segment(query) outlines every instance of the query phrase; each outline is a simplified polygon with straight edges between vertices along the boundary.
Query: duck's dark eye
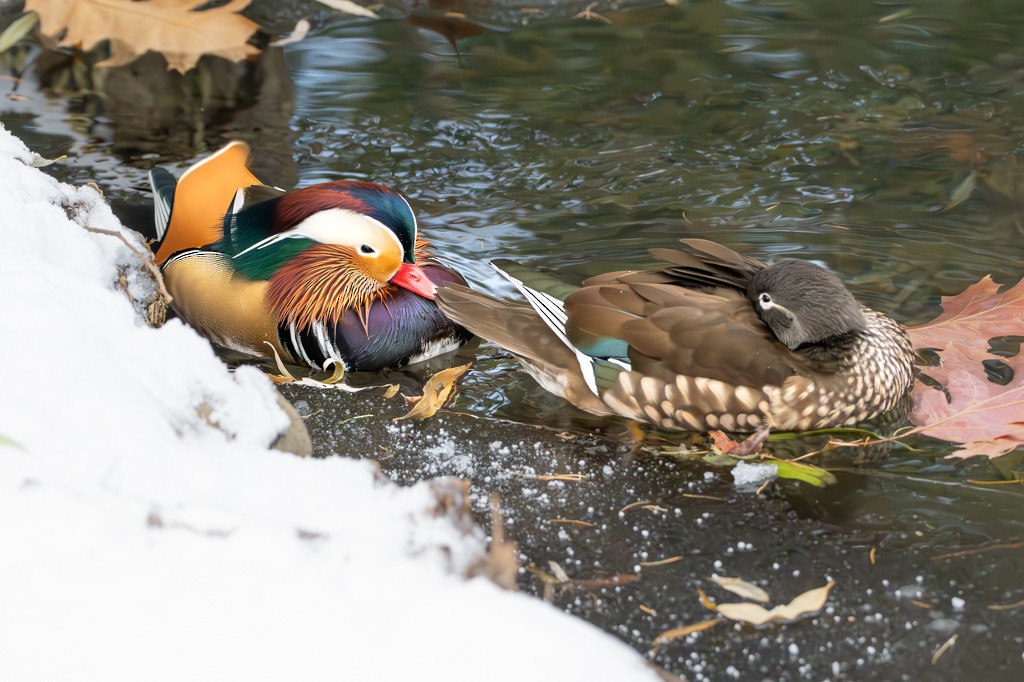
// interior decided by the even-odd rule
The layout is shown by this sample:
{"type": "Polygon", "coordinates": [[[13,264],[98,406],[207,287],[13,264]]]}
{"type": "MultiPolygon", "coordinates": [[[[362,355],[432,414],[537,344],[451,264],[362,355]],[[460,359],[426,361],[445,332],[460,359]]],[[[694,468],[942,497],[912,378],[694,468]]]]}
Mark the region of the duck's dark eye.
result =
{"type": "Polygon", "coordinates": [[[360,246],[360,252],[364,254],[372,254],[376,253],[375,249],[368,245],[364,244],[360,246]]]}
{"type": "Polygon", "coordinates": [[[763,304],[768,304],[772,302],[771,296],[767,293],[762,293],[759,298],[760,302],[763,304]]]}

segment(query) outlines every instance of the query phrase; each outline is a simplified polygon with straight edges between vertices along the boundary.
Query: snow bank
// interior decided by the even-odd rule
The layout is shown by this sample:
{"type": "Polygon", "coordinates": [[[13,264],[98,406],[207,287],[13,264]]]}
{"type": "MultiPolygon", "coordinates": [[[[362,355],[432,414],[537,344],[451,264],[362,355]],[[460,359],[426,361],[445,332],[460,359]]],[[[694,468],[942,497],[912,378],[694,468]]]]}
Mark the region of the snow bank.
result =
{"type": "Polygon", "coordinates": [[[427,484],[402,489],[378,480],[372,463],[344,459],[310,460],[267,449],[289,423],[268,380],[256,370],[227,371],[205,342],[176,320],[154,330],[141,316],[155,292],[137,257],[116,238],[84,230],[83,226],[124,232],[96,191],[61,185],[28,164],[34,155],[0,127],[0,356],[5,364],[0,390],[0,680],[276,680],[541,679],[623,681],[656,678],[638,655],[613,638],[536,600],[500,590],[488,581],[461,577],[485,550],[480,532],[449,514],[434,515],[438,499],[427,484]]]}

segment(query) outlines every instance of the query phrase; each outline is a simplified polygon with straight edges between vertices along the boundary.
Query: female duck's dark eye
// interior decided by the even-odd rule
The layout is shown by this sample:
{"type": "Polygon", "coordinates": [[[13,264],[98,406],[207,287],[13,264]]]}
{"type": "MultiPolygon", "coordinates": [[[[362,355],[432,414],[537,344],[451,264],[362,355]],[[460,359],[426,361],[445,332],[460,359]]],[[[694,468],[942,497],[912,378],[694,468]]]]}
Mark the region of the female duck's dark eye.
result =
{"type": "Polygon", "coordinates": [[[760,302],[763,304],[768,304],[772,302],[771,296],[767,293],[762,293],[759,298],[760,302]]]}
{"type": "Polygon", "coordinates": [[[369,245],[364,244],[360,246],[360,252],[364,254],[372,254],[376,251],[369,245]]]}

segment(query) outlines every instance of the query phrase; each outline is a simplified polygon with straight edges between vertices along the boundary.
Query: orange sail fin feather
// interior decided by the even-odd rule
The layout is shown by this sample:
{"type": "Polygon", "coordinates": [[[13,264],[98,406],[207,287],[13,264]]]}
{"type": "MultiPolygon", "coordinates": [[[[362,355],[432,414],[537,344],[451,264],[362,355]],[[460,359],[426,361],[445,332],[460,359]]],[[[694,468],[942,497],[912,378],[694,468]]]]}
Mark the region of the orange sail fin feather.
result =
{"type": "Polygon", "coordinates": [[[250,149],[244,142],[233,141],[214,154],[189,168],[178,181],[173,208],[166,234],[155,256],[157,264],[162,265],[172,254],[186,249],[203,247],[221,238],[223,219],[238,189],[261,183],[247,168],[250,149]]]}

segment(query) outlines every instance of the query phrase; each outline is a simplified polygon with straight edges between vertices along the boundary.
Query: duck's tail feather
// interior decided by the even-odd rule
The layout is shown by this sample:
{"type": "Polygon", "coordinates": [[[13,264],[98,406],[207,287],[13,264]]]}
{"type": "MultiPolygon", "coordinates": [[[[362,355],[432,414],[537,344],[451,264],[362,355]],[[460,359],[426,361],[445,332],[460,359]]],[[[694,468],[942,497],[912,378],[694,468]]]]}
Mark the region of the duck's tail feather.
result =
{"type": "Polygon", "coordinates": [[[598,374],[603,382],[607,363],[585,356],[581,359],[578,352],[564,339],[564,328],[560,335],[534,306],[505,300],[458,285],[446,284],[438,289],[435,299],[443,312],[451,319],[477,335],[504,348],[516,356],[545,389],[563,397],[586,410],[599,414],[610,414],[609,410],[597,396],[594,375],[598,374]],[[589,379],[585,367],[589,368],[589,379]]]}
{"type": "Polygon", "coordinates": [[[745,291],[750,281],[758,271],[765,267],[765,263],[752,257],[746,256],[714,242],[702,239],[680,239],[686,251],[657,248],[648,249],[650,253],[660,259],[672,265],[660,273],[670,276],[683,286],[721,286],[745,291]]]}
{"type": "Polygon", "coordinates": [[[169,172],[156,168],[150,175],[155,197],[158,234],[162,231],[160,245],[156,252],[156,263],[162,265],[172,254],[186,249],[202,247],[217,241],[221,236],[224,215],[229,211],[238,189],[261,183],[247,168],[250,149],[244,142],[232,141],[210,156],[189,167],[167,192],[169,172]],[[165,213],[166,221],[160,222],[165,213]]]}

